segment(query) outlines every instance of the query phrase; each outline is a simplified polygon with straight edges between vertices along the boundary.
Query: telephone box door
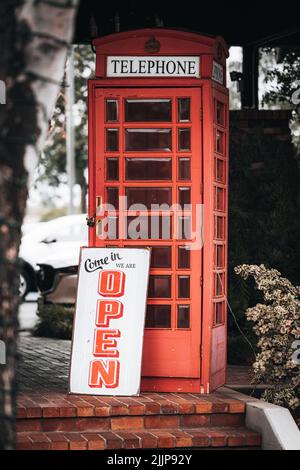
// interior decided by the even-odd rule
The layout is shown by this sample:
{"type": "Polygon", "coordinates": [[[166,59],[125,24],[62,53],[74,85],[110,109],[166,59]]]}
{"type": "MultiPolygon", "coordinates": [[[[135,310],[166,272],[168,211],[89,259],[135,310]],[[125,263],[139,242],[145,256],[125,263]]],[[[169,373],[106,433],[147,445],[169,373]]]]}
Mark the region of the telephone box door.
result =
{"type": "Polygon", "coordinates": [[[90,205],[95,208],[96,218],[95,228],[91,232],[90,245],[95,246],[139,247],[150,246],[152,251],[145,330],[142,373],[143,377],[183,378],[200,379],[201,299],[202,249],[201,224],[202,184],[202,155],[201,88],[148,88],[97,88],[93,108],[94,119],[93,166],[90,170],[92,191],[90,205]]]}

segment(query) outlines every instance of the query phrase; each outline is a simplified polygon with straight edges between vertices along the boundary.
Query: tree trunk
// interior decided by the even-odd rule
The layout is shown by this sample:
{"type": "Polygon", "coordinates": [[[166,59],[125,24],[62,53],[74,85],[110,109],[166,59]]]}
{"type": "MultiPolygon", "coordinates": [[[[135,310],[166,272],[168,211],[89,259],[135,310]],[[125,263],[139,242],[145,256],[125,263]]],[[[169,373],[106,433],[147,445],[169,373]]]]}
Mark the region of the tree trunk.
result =
{"type": "Polygon", "coordinates": [[[13,449],[16,407],[16,357],[19,268],[18,255],[21,233],[21,227],[26,207],[28,178],[32,176],[47,134],[49,120],[60,88],[68,46],[71,40],[77,0],[33,1],[35,0],[8,0],[0,3],[0,38],[1,42],[0,77],[6,84],[6,104],[0,104],[0,339],[6,347],[6,365],[0,365],[0,449],[13,449]]]}

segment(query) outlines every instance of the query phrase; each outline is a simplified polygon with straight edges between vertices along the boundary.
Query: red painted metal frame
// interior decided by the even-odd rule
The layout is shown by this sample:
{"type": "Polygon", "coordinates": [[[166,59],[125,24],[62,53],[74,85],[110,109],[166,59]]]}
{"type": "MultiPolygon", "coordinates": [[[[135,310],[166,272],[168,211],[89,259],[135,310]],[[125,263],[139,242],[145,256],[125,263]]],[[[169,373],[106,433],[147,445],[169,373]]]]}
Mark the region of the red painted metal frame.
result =
{"type": "MultiPolygon", "coordinates": [[[[108,88],[97,90],[95,99],[96,111],[96,171],[99,175],[97,182],[98,193],[103,199],[103,203],[107,202],[105,187],[117,187],[121,196],[125,195],[125,187],[172,187],[172,201],[176,202],[178,188],[182,186],[191,188],[192,218],[196,222],[196,206],[202,203],[201,184],[202,184],[201,165],[202,160],[201,147],[202,138],[200,113],[201,105],[201,88],[171,88],[124,88],[120,89],[108,88]],[[123,130],[127,128],[172,128],[173,152],[150,152],[151,158],[170,157],[173,161],[173,169],[171,181],[160,182],[151,180],[143,181],[125,181],[124,161],[125,157],[137,158],[149,156],[149,153],[125,151],[123,147],[124,134],[123,130]],[[124,117],[123,100],[134,97],[142,99],[149,98],[170,98],[173,103],[173,111],[172,122],[164,123],[126,123],[120,117],[124,117]],[[117,127],[120,135],[120,149],[117,153],[119,160],[120,173],[118,182],[105,181],[105,155],[113,156],[114,152],[106,152],[103,129],[117,127]],[[186,123],[177,122],[176,99],[181,96],[189,96],[193,105],[191,111],[191,123],[186,123]],[[104,105],[107,98],[118,99],[119,105],[120,118],[118,123],[104,124],[104,105]],[[194,155],[191,159],[191,170],[194,182],[178,180],[177,169],[177,162],[180,155],[184,156],[194,155]],[[192,150],[181,152],[177,150],[177,128],[192,128],[192,150]]],[[[145,329],[142,375],[146,376],[165,377],[169,374],[175,377],[193,377],[195,381],[200,379],[200,366],[199,345],[201,341],[201,325],[200,321],[201,301],[200,281],[201,275],[201,249],[196,250],[191,253],[191,268],[187,270],[177,268],[177,247],[192,242],[173,238],[169,240],[126,240],[119,234],[119,240],[94,240],[94,246],[172,246],[172,267],[168,269],[164,268],[152,268],[150,274],[173,276],[171,299],[148,299],[148,304],[156,305],[166,304],[171,306],[172,314],[172,329],[154,328],[145,329]],[[192,299],[180,299],[177,295],[177,275],[190,275],[190,292],[200,291],[198,295],[192,299]],[[177,305],[190,305],[191,327],[186,329],[176,329],[176,318],[177,305]],[[181,355],[183,350],[187,356],[181,355]]],[[[99,217],[96,216],[96,225],[99,217]]]]}
{"type": "MultiPolygon", "coordinates": [[[[202,294],[193,291],[193,295],[198,295],[202,300],[202,310],[199,314],[201,321],[202,338],[199,344],[198,356],[193,359],[198,362],[201,354],[201,378],[169,377],[142,377],[142,390],[197,392],[207,393],[224,384],[226,367],[226,340],[227,232],[228,209],[227,204],[228,180],[228,94],[225,83],[221,85],[211,80],[213,59],[222,65],[225,71],[227,49],[222,39],[202,36],[189,33],[170,30],[156,29],[120,33],[95,40],[96,54],[96,79],[89,81],[89,217],[94,217],[95,210],[96,183],[103,169],[96,167],[96,109],[95,105],[97,90],[109,88],[119,89],[130,88],[141,89],[149,87],[153,90],[183,87],[200,89],[202,98],[202,152],[204,219],[204,243],[202,261],[202,294]],[[147,55],[143,48],[145,41],[154,36],[161,44],[159,55],[200,55],[201,72],[200,79],[148,78],[113,78],[109,79],[105,77],[105,65],[107,55],[147,55]],[[224,288],[222,298],[214,296],[214,251],[215,247],[214,228],[216,211],[214,206],[215,200],[214,195],[215,187],[224,187],[224,209],[222,213],[225,225],[224,248],[224,268],[219,272],[223,276],[224,288]],[[225,163],[226,181],[221,185],[215,181],[214,169],[215,163],[215,135],[217,127],[214,108],[216,99],[224,104],[226,120],[222,129],[226,140],[222,157],[225,163]],[[216,325],[213,307],[216,300],[221,300],[223,307],[223,320],[216,325]]],[[[95,231],[89,228],[89,246],[96,246],[95,231]]]]}

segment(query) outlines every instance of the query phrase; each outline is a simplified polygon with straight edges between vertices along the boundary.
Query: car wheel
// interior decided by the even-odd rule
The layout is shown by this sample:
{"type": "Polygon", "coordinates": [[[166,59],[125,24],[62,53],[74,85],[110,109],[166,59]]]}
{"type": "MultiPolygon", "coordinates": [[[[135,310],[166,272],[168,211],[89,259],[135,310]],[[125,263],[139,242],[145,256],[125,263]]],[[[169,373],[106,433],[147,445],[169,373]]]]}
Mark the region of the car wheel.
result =
{"type": "Polygon", "coordinates": [[[24,271],[20,273],[19,286],[19,295],[22,300],[24,300],[26,296],[29,291],[30,282],[29,275],[24,271]]]}

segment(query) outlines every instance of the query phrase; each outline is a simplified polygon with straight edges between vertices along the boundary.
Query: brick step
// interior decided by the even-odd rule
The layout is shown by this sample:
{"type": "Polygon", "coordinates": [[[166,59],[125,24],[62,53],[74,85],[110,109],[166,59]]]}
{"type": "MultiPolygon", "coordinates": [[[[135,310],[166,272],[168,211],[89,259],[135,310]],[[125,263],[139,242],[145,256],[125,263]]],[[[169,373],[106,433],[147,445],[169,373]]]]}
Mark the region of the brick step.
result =
{"type": "Polygon", "coordinates": [[[121,431],[131,429],[139,430],[158,429],[173,428],[171,429],[186,428],[223,426],[238,427],[243,426],[245,422],[245,416],[241,413],[213,413],[209,414],[191,414],[169,415],[133,416],[84,417],[68,418],[61,418],[17,419],[17,432],[57,432],[86,431],[91,432],[110,431],[121,431]]]}
{"type": "Polygon", "coordinates": [[[208,449],[212,448],[251,449],[259,449],[261,445],[261,438],[259,434],[249,430],[244,427],[200,427],[195,428],[191,427],[175,428],[147,429],[109,430],[98,432],[86,432],[82,431],[72,432],[22,432],[17,434],[17,450],[95,450],[116,449],[165,448],[197,448],[208,449]]]}
{"type": "Polygon", "coordinates": [[[69,395],[65,393],[54,393],[44,392],[34,393],[20,393],[18,399],[17,418],[21,419],[44,418],[102,417],[121,416],[167,415],[186,414],[201,414],[224,413],[232,414],[245,412],[245,406],[244,402],[230,398],[217,392],[207,395],[184,393],[186,394],[174,393],[143,393],[139,396],[135,397],[107,397],[75,395],[69,395]]]}

